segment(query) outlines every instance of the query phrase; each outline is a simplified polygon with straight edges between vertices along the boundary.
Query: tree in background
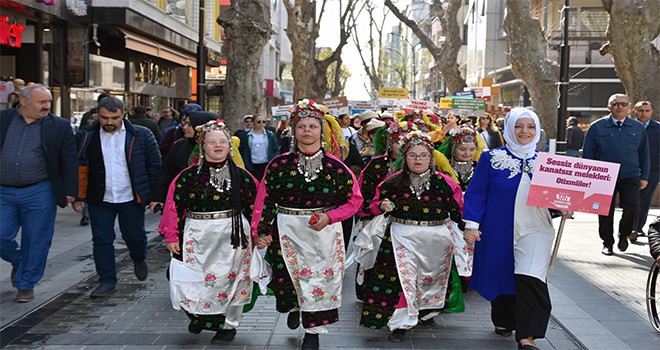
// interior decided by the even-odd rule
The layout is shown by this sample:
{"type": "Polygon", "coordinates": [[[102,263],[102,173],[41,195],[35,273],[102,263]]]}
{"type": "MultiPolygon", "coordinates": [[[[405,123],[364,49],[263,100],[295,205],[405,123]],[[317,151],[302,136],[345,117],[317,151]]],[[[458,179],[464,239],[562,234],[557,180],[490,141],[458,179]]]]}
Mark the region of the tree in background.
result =
{"type": "MultiPolygon", "coordinates": [[[[319,35],[319,26],[328,0],[323,0],[317,20],[316,15],[316,0],[283,0],[287,12],[288,18],[286,33],[290,41],[293,56],[292,63],[292,73],[294,81],[294,99],[309,97],[324,97],[328,92],[332,95],[336,91],[328,91],[327,70],[333,62],[337,62],[341,68],[341,53],[349,38],[355,26],[354,20],[356,17],[355,12],[358,0],[347,0],[345,7],[344,0],[339,0],[339,8],[340,14],[338,18],[340,26],[340,41],[330,56],[322,60],[316,59],[316,40],[319,35]]],[[[334,82],[334,89],[338,88],[336,81],[342,79],[335,74],[334,82]]],[[[336,71],[340,75],[341,71],[336,71]]]]}
{"type": "Polygon", "coordinates": [[[378,89],[382,86],[386,76],[387,76],[386,57],[387,54],[382,50],[383,46],[383,37],[385,21],[388,13],[384,11],[382,19],[376,20],[374,13],[376,8],[370,1],[364,5],[369,18],[369,38],[365,46],[361,44],[359,34],[352,37],[365,71],[369,79],[370,86],[364,88],[369,92],[371,99],[376,99],[378,89]],[[368,56],[365,55],[365,50],[368,54],[368,56]]]}
{"type": "MultiPolygon", "coordinates": [[[[346,83],[351,74],[347,66],[340,61],[336,61],[331,64],[328,68],[326,74],[327,86],[328,94],[331,96],[343,96],[346,83]],[[337,65],[341,62],[341,66],[339,70],[337,70],[337,65]]],[[[318,55],[319,60],[325,59],[330,56],[334,52],[329,48],[320,48],[318,55]]]]}
{"type": "Polygon", "coordinates": [[[393,3],[392,0],[385,0],[385,4],[399,20],[412,30],[415,35],[423,44],[433,57],[446,83],[448,89],[451,94],[461,91],[467,86],[465,79],[461,76],[457,59],[462,43],[457,16],[459,10],[464,0],[433,0],[431,4],[431,9],[430,18],[438,18],[441,23],[443,32],[445,39],[444,45],[439,46],[425,33],[420,29],[419,24],[405,16],[393,3]]]}
{"type": "Polygon", "coordinates": [[[606,35],[609,41],[600,49],[600,55],[612,54],[617,74],[626,90],[626,94],[634,101],[649,100],[656,106],[660,106],[660,94],[658,90],[658,81],[660,81],[660,53],[651,41],[660,36],[660,0],[602,0],[605,9],[609,14],[609,23],[606,35]]]}
{"type": "Polygon", "coordinates": [[[509,48],[508,59],[515,76],[522,80],[529,91],[533,106],[541,121],[542,127],[550,139],[556,137],[558,102],[559,95],[557,85],[559,78],[559,65],[547,57],[548,45],[539,20],[531,16],[529,0],[506,0],[507,15],[504,20],[504,29],[507,34],[509,48]]]}
{"type": "Polygon", "coordinates": [[[237,130],[241,125],[242,120],[240,117],[247,114],[257,114],[262,110],[264,98],[259,67],[263,49],[271,34],[269,0],[231,0],[231,6],[218,17],[217,23],[222,26],[225,32],[225,45],[227,49],[227,74],[224,92],[224,101],[222,107],[222,115],[234,119],[226,120],[233,130],[237,130]]]}

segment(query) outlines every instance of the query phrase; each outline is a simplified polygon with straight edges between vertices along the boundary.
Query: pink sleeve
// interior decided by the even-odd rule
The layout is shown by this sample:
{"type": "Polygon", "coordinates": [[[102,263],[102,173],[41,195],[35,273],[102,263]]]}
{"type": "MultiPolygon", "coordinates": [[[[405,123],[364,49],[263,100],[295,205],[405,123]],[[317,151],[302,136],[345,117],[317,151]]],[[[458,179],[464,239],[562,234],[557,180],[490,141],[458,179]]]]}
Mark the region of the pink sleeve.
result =
{"type": "Polygon", "coordinates": [[[383,200],[380,197],[381,187],[385,181],[391,177],[398,175],[401,171],[398,171],[388,176],[377,186],[374,198],[372,200],[370,203],[370,207],[371,213],[375,216],[382,214],[383,214],[383,212],[380,208],[380,206],[383,200]]]}
{"type": "Polygon", "coordinates": [[[174,194],[176,187],[176,183],[181,173],[179,173],[170,184],[164,206],[163,211],[158,230],[160,234],[164,236],[167,243],[179,243],[178,233],[179,235],[178,222],[178,216],[174,199],[174,194]]]}
{"type": "MultiPolygon", "coordinates": [[[[258,185],[256,197],[254,203],[254,207],[251,222],[251,232],[253,237],[258,237],[258,229],[259,223],[263,214],[263,210],[266,197],[267,193],[266,192],[265,181],[262,181],[258,185]]],[[[264,174],[264,180],[268,169],[268,166],[264,174]]]]}
{"type": "Polygon", "coordinates": [[[363,200],[358,182],[352,171],[340,160],[334,156],[328,153],[325,153],[331,158],[335,159],[344,169],[351,177],[353,181],[353,184],[349,200],[344,204],[326,213],[331,220],[331,223],[339,222],[348,219],[358,212],[362,204],[363,200]]]}
{"type": "Polygon", "coordinates": [[[454,200],[456,201],[460,208],[460,212],[462,216],[463,213],[464,205],[462,190],[460,187],[452,178],[440,171],[435,172],[440,175],[441,175],[451,188],[454,194],[453,195],[454,200]]]}

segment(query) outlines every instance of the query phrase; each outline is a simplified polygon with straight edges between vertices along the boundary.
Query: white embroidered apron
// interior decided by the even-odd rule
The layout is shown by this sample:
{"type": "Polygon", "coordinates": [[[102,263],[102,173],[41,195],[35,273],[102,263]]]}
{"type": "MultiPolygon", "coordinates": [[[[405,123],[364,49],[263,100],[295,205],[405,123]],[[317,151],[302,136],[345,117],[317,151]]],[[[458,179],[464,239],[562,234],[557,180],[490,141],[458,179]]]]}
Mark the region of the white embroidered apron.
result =
{"type": "Polygon", "coordinates": [[[411,225],[394,222],[390,225],[390,230],[398,275],[407,304],[408,315],[415,316],[423,309],[439,309],[444,307],[447,287],[451,279],[451,264],[454,252],[454,244],[451,233],[447,225],[429,226],[411,225]]]}
{"type": "MultiPolygon", "coordinates": [[[[226,217],[215,219],[192,219],[193,214],[214,214],[212,213],[190,213],[186,220],[184,231],[182,251],[183,261],[172,259],[170,267],[170,281],[171,299],[174,310],[182,308],[191,313],[199,315],[226,313],[228,306],[235,306],[244,305],[250,302],[252,294],[252,282],[249,275],[252,251],[251,239],[246,249],[234,249],[231,244],[232,219],[228,215],[231,211],[216,212],[226,217]]],[[[250,233],[250,225],[246,218],[242,217],[245,233],[250,233]]]]}
{"type": "MultiPolygon", "coordinates": [[[[320,231],[313,230],[308,223],[311,215],[295,215],[283,213],[281,207],[277,217],[279,236],[283,258],[297,294],[300,310],[307,312],[312,312],[330,310],[337,308],[341,305],[341,293],[344,274],[345,254],[341,222],[329,225],[320,231]]],[[[297,210],[286,208],[289,213],[297,210]]]]}

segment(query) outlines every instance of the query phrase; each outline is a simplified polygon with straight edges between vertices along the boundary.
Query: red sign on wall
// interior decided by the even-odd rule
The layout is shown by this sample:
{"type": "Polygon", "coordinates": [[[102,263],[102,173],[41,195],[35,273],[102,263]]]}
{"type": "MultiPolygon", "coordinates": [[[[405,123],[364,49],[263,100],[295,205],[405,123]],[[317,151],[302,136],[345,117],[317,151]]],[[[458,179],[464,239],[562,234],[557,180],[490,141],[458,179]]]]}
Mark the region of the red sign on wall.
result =
{"type": "Polygon", "coordinates": [[[22,33],[25,28],[22,24],[18,23],[9,23],[9,16],[0,15],[0,44],[18,48],[22,47],[21,46],[22,33]]]}

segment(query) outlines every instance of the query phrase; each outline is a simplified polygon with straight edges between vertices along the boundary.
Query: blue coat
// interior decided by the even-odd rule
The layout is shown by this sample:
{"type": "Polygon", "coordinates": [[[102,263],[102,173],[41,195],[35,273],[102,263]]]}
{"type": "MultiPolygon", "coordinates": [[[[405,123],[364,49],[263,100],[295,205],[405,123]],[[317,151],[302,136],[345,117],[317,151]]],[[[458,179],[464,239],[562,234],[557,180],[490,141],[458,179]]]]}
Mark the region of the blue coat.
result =
{"type": "MultiPolygon", "coordinates": [[[[475,243],[475,247],[473,271],[470,286],[477,291],[485,298],[491,301],[500,295],[516,295],[514,276],[514,212],[516,196],[521,179],[524,166],[523,160],[514,155],[505,147],[501,147],[482,153],[474,174],[465,194],[463,219],[480,223],[480,229],[482,233],[481,240],[475,243]],[[513,159],[518,161],[519,167],[506,168],[504,164],[493,161],[493,156],[502,150],[513,159]]],[[[536,160],[536,154],[532,159],[536,160]]]]}
{"type": "MultiPolygon", "coordinates": [[[[144,127],[134,125],[124,118],[124,124],[127,132],[125,146],[127,164],[135,203],[139,205],[147,205],[150,200],[150,196],[154,189],[161,164],[161,157],[156,140],[152,132],[144,127]]],[[[78,164],[80,176],[78,199],[85,200],[89,203],[97,205],[102,204],[105,191],[105,169],[99,133],[100,125],[98,121],[81,129],[77,135],[78,154],[78,164]]]]}
{"type": "Polygon", "coordinates": [[[605,161],[620,164],[618,180],[639,177],[643,180],[648,180],[650,167],[649,146],[647,139],[647,134],[642,123],[629,118],[624,119],[621,130],[616,127],[610,114],[593,122],[589,127],[585,136],[583,148],[583,158],[605,161]]]}
{"type": "MultiPolygon", "coordinates": [[[[69,121],[49,113],[43,118],[42,131],[42,146],[45,152],[47,169],[54,193],[57,205],[64,208],[67,204],[66,196],[76,197],[78,182],[78,174],[76,165],[75,142],[75,137],[69,121]]],[[[17,108],[4,110],[0,114],[0,148],[4,143],[5,137],[11,122],[17,113],[17,108]]]]}

